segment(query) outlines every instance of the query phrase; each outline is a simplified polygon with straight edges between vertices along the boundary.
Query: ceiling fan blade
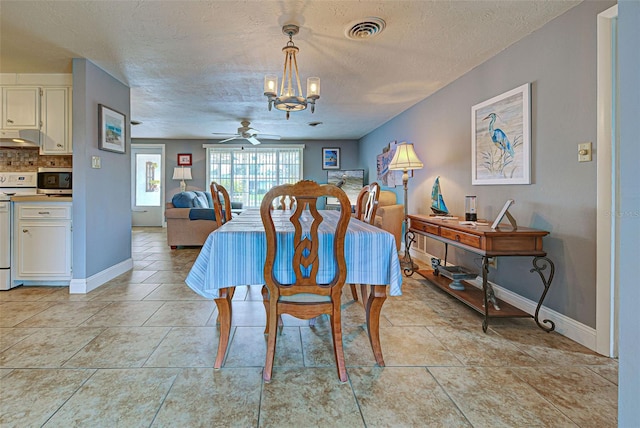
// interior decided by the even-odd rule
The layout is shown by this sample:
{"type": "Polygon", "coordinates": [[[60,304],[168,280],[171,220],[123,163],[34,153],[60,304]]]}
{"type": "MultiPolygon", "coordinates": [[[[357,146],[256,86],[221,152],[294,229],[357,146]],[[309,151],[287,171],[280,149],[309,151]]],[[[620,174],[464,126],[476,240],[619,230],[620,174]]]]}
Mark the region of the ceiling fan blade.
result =
{"type": "Polygon", "coordinates": [[[233,137],[222,140],[217,143],[222,143],[234,140],[238,138],[237,136],[233,136],[233,137]]]}
{"type": "Polygon", "coordinates": [[[261,138],[263,139],[278,140],[282,139],[280,135],[270,134],[257,134],[256,136],[261,138]]]}
{"type": "Polygon", "coordinates": [[[253,136],[249,136],[251,137],[246,138],[250,143],[254,145],[258,145],[262,143],[253,136]]]}

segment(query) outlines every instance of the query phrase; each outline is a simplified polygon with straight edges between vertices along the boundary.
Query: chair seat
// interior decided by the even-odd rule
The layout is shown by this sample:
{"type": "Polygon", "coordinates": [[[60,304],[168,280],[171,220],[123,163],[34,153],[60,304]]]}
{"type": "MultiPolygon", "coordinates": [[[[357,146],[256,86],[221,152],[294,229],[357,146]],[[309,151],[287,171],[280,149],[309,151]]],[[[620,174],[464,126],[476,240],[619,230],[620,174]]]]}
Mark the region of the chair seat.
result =
{"type": "Polygon", "coordinates": [[[309,303],[331,302],[331,296],[326,296],[308,293],[300,293],[290,296],[280,296],[279,301],[284,302],[309,303]]]}

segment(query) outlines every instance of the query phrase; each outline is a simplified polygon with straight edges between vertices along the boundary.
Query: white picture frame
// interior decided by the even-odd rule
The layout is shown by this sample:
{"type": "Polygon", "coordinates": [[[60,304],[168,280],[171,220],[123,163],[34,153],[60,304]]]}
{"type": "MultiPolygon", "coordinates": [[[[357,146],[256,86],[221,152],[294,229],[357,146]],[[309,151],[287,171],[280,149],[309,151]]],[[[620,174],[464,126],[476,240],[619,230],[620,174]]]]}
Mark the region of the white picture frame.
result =
{"type": "Polygon", "coordinates": [[[471,111],[472,133],[472,185],[531,184],[531,161],[530,84],[526,83],[514,89],[473,106],[471,111]]]}
{"type": "MultiPolygon", "coordinates": [[[[491,229],[496,229],[500,224],[503,218],[507,213],[510,206],[514,203],[514,199],[508,199],[505,204],[499,213],[491,226],[491,229]]],[[[512,226],[516,226],[514,225],[512,224],[512,226]]]]}

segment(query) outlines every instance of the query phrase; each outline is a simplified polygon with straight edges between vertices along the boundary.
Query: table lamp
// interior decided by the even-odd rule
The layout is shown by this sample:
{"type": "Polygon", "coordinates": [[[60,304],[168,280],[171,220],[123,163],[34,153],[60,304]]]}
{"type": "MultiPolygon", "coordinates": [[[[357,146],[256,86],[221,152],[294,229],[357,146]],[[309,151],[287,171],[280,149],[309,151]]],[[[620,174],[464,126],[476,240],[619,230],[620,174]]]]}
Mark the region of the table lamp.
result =
{"type": "Polygon", "coordinates": [[[408,221],[408,182],[409,178],[408,171],[413,170],[420,169],[424,166],[422,162],[415,153],[413,144],[404,142],[397,145],[394,155],[389,165],[389,170],[402,170],[403,174],[402,178],[404,190],[404,216],[403,225],[405,233],[405,254],[400,263],[403,270],[416,270],[418,266],[414,264],[409,253],[410,243],[409,241],[413,242],[413,238],[409,236],[408,221]]]}
{"type": "Polygon", "coordinates": [[[172,179],[177,180],[181,180],[180,189],[182,192],[186,191],[186,185],[185,180],[192,180],[191,168],[182,166],[183,167],[174,167],[174,170],[172,179]]]}

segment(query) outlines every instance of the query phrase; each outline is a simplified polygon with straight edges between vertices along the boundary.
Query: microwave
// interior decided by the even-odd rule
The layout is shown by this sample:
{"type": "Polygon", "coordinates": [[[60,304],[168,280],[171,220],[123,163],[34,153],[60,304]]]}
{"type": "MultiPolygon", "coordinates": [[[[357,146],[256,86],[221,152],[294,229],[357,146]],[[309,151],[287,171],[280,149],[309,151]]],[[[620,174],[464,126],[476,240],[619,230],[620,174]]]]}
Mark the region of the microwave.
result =
{"type": "Polygon", "coordinates": [[[53,194],[72,195],[72,168],[38,168],[37,175],[37,194],[53,194]]]}

